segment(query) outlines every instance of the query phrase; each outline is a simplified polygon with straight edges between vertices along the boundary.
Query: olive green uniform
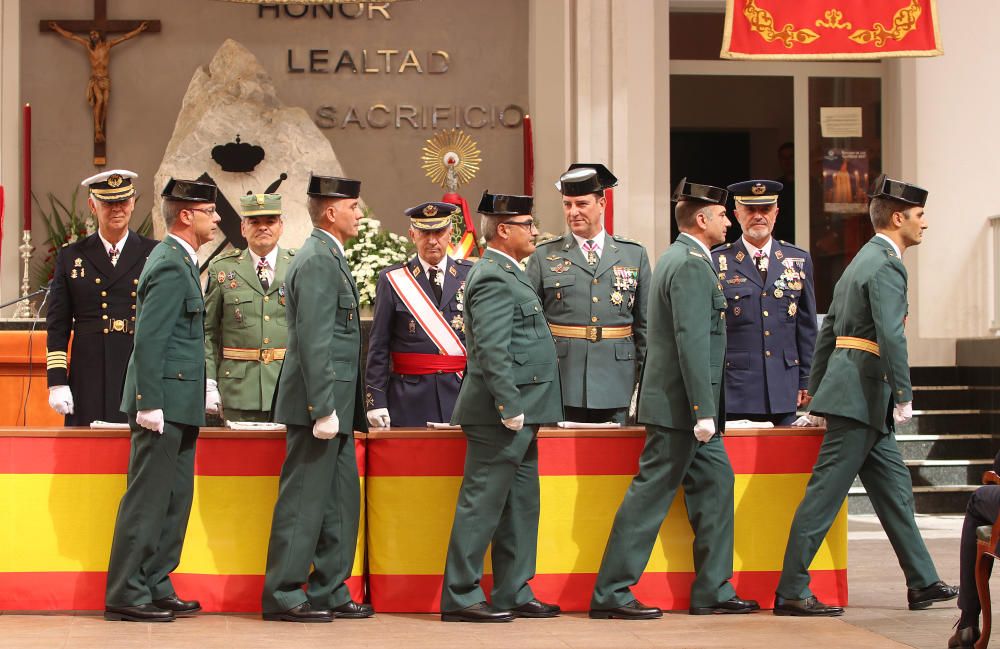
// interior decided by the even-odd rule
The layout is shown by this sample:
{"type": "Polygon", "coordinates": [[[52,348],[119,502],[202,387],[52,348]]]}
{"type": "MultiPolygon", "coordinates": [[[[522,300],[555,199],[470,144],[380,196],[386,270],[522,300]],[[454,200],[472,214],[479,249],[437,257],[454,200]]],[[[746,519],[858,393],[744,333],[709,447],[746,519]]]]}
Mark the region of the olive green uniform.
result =
{"type": "Polygon", "coordinates": [[[441,611],[456,611],[487,600],[480,585],[486,548],[492,543],[494,585],[491,603],[501,609],[515,608],[535,598],[527,582],[535,575],[539,506],[537,431],[540,425],[560,420],[563,415],[560,399],[559,376],[553,340],[542,314],[542,306],[524,272],[507,257],[489,249],[469,273],[465,291],[466,338],[468,354],[467,370],[451,420],[461,425],[467,439],[465,467],[448,548],[441,604],[441,611]],[[510,430],[500,421],[524,414],[524,426],[518,431],[510,430]]]}
{"type": "Polygon", "coordinates": [[[896,442],[891,411],[894,405],[913,401],[904,324],[907,309],[907,269],[888,241],[877,235],[862,247],[835,286],[832,303],[818,336],[808,392],[813,395],[810,411],[827,417],[827,430],[805,494],[793,520],[776,594],[787,599],[803,599],[810,596],[808,567],[840,509],[856,476],[860,477],[897,556],[910,589],[922,589],[938,581],[938,576],[915,521],[911,479],[896,442]],[[876,344],[877,353],[856,348],[860,340],[876,344]]]}
{"type": "Polygon", "coordinates": [[[733,569],[734,474],[719,434],[702,444],[692,433],[698,419],[713,418],[719,431],[725,419],[721,398],[723,363],[726,347],[725,300],[709,255],[691,236],[682,233],[658,261],[651,283],[649,314],[649,345],[639,389],[638,420],[647,426],[646,442],[640,458],[638,475],[633,479],[617,513],[595,585],[591,609],[610,609],[623,606],[635,599],[630,590],[644,571],[656,538],[679,487],[683,486],[688,517],[695,535],[693,551],[696,576],[691,589],[691,607],[710,607],[736,596],[730,581],[733,569]]]}
{"type": "Polygon", "coordinates": [[[572,234],[568,233],[541,243],[527,261],[526,273],[542,301],[546,319],[552,325],[564,325],[589,328],[590,338],[560,337],[558,329],[554,332],[561,379],[563,401],[568,418],[586,421],[624,421],[646,351],[646,315],[651,273],[646,249],[634,241],[605,233],[604,246],[597,264],[591,265],[572,234]],[[632,335],[620,338],[604,337],[603,328],[632,326],[632,335]]]}
{"type": "Polygon", "coordinates": [[[245,250],[233,250],[219,256],[208,268],[208,285],[205,297],[206,309],[205,333],[206,377],[217,381],[222,400],[223,418],[234,421],[268,421],[275,390],[281,369],[287,341],[285,273],[296,250],[279,248],[274,276],[266,291],[262,286],[250,253],[245,250]]]}
{"type": "Polygon", "coordinates": [[[108,607],[138,606],[176,594],[169,577],[179,562],[192,502],[195,446],[200,426],[204,425],[205,383],[203,301],[197,266],[177,240],[168,235],[150,254],[138,280],[134,351],[127,367],[121,407],[128,417],[132,435],[127,487],[119,506],[109,563],[105,601],[108,607]],[[139,410],[163,409],[164,427],[163,434],[140,427],[135,420],[139,410]]]}

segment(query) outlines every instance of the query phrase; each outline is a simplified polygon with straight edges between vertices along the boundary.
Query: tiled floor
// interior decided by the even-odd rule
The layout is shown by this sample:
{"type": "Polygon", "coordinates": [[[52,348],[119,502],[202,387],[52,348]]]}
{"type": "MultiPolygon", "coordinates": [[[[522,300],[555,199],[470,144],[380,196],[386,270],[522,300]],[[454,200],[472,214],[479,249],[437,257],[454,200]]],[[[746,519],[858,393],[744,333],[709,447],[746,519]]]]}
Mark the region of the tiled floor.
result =
{"type": "MultiPolygon", "coordinates": [[[[107,623],[95,615],[0,615],[0,649],[218,649],[272,649],[277,646],[384,647],[395,649],[565,648],[624,649],[632,647],[739,647],[769,649],[812,647],[874,648],[911,646],[934,649],[944,648],[957,615],[952,602],[924,611],[907,611],[905,585],[887,540],[873,517],[850,518],[849,567],[852,605],[842,619],[778,618],[767,612],[746,616],[691,617],[685,614],[669,614],[660,620],[644,622],[592,621],[581,613],[550,620],[523,620],[501,625],[442,624],[436,616],[381,614],[370,620],[338,622],[318,625],[265,623],[255,616],[207,615],[170,624],[139,624],[107,623]]],[[[919,517],[942,578],[950,583],[957,583],[957,549],[961,517],[919,517]]]]}

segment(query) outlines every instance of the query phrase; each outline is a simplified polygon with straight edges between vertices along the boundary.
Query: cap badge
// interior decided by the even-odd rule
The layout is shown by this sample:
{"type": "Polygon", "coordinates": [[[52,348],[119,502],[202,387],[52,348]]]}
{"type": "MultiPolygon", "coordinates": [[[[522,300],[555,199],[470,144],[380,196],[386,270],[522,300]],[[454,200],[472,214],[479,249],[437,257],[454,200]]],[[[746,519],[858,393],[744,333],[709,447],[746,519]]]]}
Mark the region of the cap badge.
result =
{"type": "Polygon", "coordinates": [[[424,216],[429,217],[435,217],[438,213],[438,208],[433,205],[428,205],[423,208],[422,212],[424,216]]]}
{"type": "Polygon", "coordinates": [[[766,187],[761,183],[757,183],[752,186],[751,191],[754,195],[761,195],[765,193],[766,187]]]}
{"type": "Polygon", "coordinates": [[[256,202],[258,206],[263,206],[265,202],[265,196],[261,194],[257,194],[255,198],[256,198],[256,202]]]}
{"type": "Polygon", "coordinates": [[[112,174],[107,180],[108,186],[112,188],[116,188],[123,184],[124,180],[122,176],[118,174],[112,174]]]}

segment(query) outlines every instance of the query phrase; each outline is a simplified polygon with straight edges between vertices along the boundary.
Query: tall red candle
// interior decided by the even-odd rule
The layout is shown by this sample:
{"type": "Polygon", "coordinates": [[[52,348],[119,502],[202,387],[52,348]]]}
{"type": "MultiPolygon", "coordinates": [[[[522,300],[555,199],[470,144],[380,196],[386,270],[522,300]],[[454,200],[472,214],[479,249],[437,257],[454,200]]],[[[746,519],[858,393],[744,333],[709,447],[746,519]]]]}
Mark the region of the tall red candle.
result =
{"type": "Polygon", "coordinates": [[[605,190],[605,197],[606,201],[604,225],[608,233],[614,235],[614,190],[610,188],[605,190]]]}
{"type": "Polygon", "coordinates": [[[534,169],[532,121],[529,115],[525,115],[523,121],[523,156],[524,160],[523,165],[523,186],[525,195],[533,195],[534,169]]]}
{"type": "Polygon", "coordinates": [[[4,187],[0,184],[0,252],[2,252],[2,240],[4,220],[5,206],[5,196],[4,187]]]}
{"type": "Polygon", "coordinates": [[[23,168],[22,172],[23,180],[23,227],[24,231],[31,231],[31,109],[30,104],[25,104],[23,111],[23,168]]]}

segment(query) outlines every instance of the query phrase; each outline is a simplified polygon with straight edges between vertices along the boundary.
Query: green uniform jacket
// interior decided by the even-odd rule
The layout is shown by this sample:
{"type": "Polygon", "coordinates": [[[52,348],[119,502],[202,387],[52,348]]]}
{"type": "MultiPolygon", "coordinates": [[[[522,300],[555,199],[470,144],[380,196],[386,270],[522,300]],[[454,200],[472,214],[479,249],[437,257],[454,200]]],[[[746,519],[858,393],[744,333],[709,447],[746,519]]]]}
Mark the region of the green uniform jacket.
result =
{"type": "Polygon", "coordinates": [[[888,434],[892,425],[889,411],[891,404],[913,401],[903,320],[908,312],[907,293],[907,270],[889,242],[877,235],[866,243],[847,267],[835,287],[831,306],[819,333],[808,392],[814,396],[809,408],[813,413],[837,415],[855,420],[888,434]],[[850,336],[877,342],[880,356],[859,349],[835,348],[837,336],[850,336]]]}
{"type": "Polygon", "coordinates": [[[710,258],[692,237],[682,233],[657,262],[652,281],[649,311],[649,344],[639,392],[638,422],[676,429],[693,429],[697,419],[715,417],[718,430],[724,423],[724,413],[720,403],[724,356],[726,347],[725,311],[727,304],[710,258]]]}
{"type": "Polygon", "coordinates": [[[555,346],[542,312],[542,305],[525,273],[506,256],[488,248],[483,257],[469,272],[465,290],[465,306],[467,370],[452,417],[452,424],[469,425],[502,425],[501,420],[525,414],[524,425],[553,423],[562,419],[563,415],[555,346]]]}
{"type": "Polygon", "coordinates": [[[586,339],[555,337],[562,387],[564,405],[597,409],[612,408],[627,408],[646,353],[647,307],[651,271],[647,253],[642,245],[624,238],[606,234],[604,247],[598,264],[591,267],[573,235],[569,234],[542,242],[528,260],[526,272],[543,303],[546,318],[551,324],[583,326],[633,326],[633,337],[592,342],[586,339]]]}
{"type": "Polygon", "coordinates": [[[223,358],[223,347],[247,349],[284,349],[287,343],[285,274],[295,251],[279,249],[272,282],[265,293],[257,274],[251,255],[246,250],[233,250],[218,257],[208,268],[208,285],[205,297],[206,308],[205,337],[206,377],[217,381],[224,408],[254,411],[269,411],[282,364],[280,360],[251,361],[223,358]]]}
{"type": "Polygon", "coordinates": [[[180,242],[168,235],[150,254],[138,280],[136,306],[137,310],[133,352],[128,364],[123,392],[121,411],[134,415],[140,410],[163,409],[165,421],[195,426],[205,425],[204,406],[205,399],[204,302],[197,268],[180,242]]]}
{"type": "Polygon", "coordinates": [[[287,271],[286,289],[288,328],[288,346],[278,384],[274,410],[275,422],[309,427],[317,419],[337,413],[342,434],[367,430],[360,372],[361,336],[357,288],[347,263],[334,242],[324,231],[314,229],[294,258],[287,271]]]}

